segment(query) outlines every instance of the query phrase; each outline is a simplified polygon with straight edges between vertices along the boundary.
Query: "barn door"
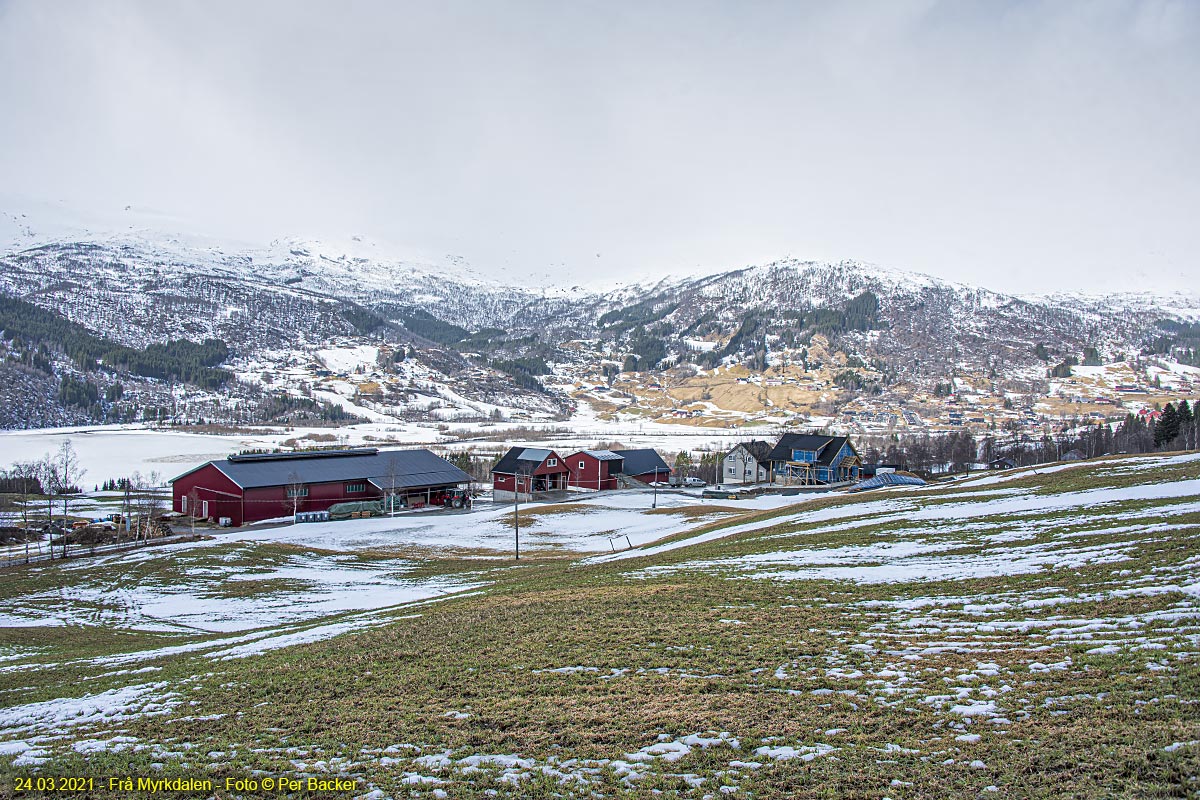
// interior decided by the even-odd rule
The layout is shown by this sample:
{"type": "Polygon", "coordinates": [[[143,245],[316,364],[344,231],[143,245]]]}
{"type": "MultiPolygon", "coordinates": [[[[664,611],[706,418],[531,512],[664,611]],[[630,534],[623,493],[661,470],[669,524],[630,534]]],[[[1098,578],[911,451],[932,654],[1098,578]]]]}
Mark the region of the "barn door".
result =
{"type": "Polygon", "coordinates": [[[201,509],[202,511],[201,516],[205,518],[209,517],[209,501],[205,500],[201,502],[201,509]]]}

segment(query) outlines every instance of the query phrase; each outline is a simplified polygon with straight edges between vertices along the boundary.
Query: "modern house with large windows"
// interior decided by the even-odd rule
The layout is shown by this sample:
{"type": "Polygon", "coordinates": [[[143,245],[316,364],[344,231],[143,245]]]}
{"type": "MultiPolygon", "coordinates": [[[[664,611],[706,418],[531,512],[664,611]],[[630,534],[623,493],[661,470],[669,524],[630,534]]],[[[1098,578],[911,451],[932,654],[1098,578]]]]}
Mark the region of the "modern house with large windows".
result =
{"type": "Polygon", "coordinates": [[[768,455],[773,483],[787,485],[811,485],[839,483],[858,480],[861,476],[861,459],[848,437],[785,433],[768,455]]]}

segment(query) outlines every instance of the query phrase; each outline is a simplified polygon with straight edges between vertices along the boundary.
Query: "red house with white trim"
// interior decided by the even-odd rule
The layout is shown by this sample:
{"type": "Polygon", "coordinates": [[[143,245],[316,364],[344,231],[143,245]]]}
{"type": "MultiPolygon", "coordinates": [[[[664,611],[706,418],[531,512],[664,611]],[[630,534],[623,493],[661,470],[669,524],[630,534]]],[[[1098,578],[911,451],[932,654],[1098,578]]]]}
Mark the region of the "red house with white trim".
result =
{"type": "Polygon", "coordinates": [[[553,450],[538,448],[512,447],[492,469],[493,485],[493,500],[511,500],[518,492],[525,495],[564,490],[568,487],[570,472],[562,458],[553,450]]]}
{"type": "Polygon", "coordinates": [[[600,490],[609,490],[618,488],[618,476],[622,471],[624,460],[623,456],[608,450],[582,450],[567,457],[566,462],[570,473],[569,484],[576,487],[600,490]]]}

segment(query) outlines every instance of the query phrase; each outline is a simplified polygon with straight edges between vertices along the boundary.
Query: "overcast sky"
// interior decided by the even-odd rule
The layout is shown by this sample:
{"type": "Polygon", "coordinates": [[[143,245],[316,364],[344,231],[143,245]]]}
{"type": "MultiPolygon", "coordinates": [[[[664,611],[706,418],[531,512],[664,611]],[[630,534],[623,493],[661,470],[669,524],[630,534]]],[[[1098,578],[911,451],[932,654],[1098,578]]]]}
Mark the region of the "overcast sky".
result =
{"type": "Polygon", "coordinates": [[[787,257],[822,260],[859,259],[1007,290],[1192,288],[1200,274],[1200,6],[1191,0],[786,2],[326,2],[155,2],[0,0],[0,191],[99,212],[131,205],[174,217],[193,230],[245,239],[366,235],[398,249],[465,256],[482,273],[525,280],[550,273],[566,284],[728,268],[787,257]]]}

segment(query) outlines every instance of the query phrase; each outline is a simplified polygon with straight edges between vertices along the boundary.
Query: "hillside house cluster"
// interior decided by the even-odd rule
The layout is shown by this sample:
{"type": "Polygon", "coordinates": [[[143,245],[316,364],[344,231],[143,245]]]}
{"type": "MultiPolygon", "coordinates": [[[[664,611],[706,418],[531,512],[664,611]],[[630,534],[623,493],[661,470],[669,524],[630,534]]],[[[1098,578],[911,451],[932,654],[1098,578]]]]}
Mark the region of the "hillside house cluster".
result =
{"type": "Polygon", "coordinates": [[[325,511],[335,504],[358,501],[393,500],[397,506],[412,507],[429,504],[434,497],[470,485],[471,477],[448,461],[425,449],[381,451],[371,448],[307,452],[237,455],[221,460],[208,462],[172,479],[172,509],[186,516],[216,522],[223,520],[234,526],[311,511],[325,511]]]}
{"type": "Polygon", "coordinates": [[[492,469],[494,500],[511,500],[516,495],[537,496],[574,487],[599,490],[610,490],[634,482],[648,483],[669,481],[671,470],[658,452],[652,449],[604,450],[580,450],[564,457],[551,449],[517,446],[511,448],[492,469]]]}

